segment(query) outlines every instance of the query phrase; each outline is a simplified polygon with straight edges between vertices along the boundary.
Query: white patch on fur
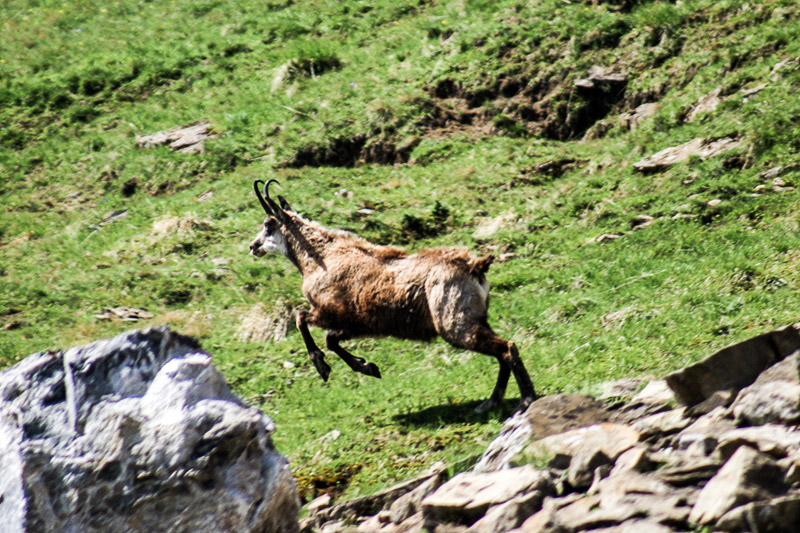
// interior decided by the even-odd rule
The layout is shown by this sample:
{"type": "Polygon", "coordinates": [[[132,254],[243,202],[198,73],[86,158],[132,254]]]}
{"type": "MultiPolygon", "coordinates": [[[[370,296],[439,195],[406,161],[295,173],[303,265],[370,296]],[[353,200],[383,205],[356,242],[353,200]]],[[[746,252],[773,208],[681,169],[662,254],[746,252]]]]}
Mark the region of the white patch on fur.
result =
{"type": "Polygon", "coordinates": [[[273,235],[265,237],[264,241],[260,248],[263,254],[281,254],[288,258],[289,256],[289,248],[285,237],[280,231],[273,233],[273,235]]]}
{"type": "Polygon", "coordinates": [[[482,302],[486,305],[488,297],[490,287],[487,279],[484,278],[482,281],[477,284],[479,289],[479,295],[482,302]]]}

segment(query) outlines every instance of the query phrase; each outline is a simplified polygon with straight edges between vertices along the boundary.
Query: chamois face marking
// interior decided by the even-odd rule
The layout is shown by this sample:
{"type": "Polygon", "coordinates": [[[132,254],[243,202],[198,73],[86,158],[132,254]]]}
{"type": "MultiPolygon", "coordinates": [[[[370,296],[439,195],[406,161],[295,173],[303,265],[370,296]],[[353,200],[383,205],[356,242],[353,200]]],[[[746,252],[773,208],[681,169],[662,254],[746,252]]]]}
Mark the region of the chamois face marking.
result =
{"type": "Polygon", "coordinates": [[[250,254],[257,257],[261,257],[270,254],[280,254],[288,257],[289,249],[286,237],[281,230],[280,224],[276,218],[272,216],[268,216],[265,221],[261,230],[257,236],[250,244],[250,254]]]}

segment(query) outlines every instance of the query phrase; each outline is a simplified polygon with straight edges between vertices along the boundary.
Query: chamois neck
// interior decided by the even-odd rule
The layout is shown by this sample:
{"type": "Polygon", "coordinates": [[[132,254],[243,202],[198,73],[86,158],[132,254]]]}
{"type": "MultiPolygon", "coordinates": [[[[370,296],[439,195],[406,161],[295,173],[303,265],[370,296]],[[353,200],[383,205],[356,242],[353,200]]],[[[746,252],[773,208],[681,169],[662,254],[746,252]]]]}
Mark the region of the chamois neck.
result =
{"type": "Polygon", "coordinates": [[[288,245],[288,257],[304,276],[317,269],[326,269],[325,260],[328,250],[335,241],[350,235],[343,231],[327,228],[317,223],[304,220],[297,215],[293,215],[291,222],[285,226],[289,234],[288,245]]]}

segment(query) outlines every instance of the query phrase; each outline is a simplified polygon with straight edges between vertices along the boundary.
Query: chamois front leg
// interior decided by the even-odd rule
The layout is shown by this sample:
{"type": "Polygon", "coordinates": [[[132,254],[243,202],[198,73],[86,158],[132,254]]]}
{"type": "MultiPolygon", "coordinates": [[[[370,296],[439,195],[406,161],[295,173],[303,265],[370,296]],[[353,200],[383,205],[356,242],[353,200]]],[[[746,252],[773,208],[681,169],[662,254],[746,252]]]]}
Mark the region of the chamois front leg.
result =
{"type": "Polygon", "coordinates": [[[368,363],[365,359],[355,356],[340,346],[340,341],[347,340],[352,337],[341,331],[329,331],[326,336],[326,344],[328,348],[339,356],[353,370],[372,377],[381,378],[379,368],[373,363],[368,363]]]}
{"type": "Polygon", "coordinates": [[[299,311],[296,317],[296,326],[300,332],[307,349],[312,362],[323,380],[327,381],[332,368],[324,361],[324,354],[319,348],[311,336],[308,329],[309,313],[305,311],[299,311]]]}

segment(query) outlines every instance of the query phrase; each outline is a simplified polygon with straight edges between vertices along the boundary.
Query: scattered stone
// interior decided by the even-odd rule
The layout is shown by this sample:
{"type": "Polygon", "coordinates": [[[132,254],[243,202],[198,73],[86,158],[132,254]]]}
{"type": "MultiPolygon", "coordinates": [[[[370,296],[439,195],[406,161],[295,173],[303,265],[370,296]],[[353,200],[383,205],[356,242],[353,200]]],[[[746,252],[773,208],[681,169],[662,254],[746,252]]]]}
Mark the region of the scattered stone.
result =
{"type": "Polygon", "coordinates": [[[635,230],[642,229],[652,224],[656,220],[654,217],[647,215],[637,215],[631,220],[630,224],[631,228],[635,230]]]}
{"type": "Polygon", "coordinates": [[[208,531],[288,533],[298,531],[299,502],[295,484],[286,460],[274,450],[270,436],[274,429],[274,422],[255,408],[249,408],[233,392],[195,340],[173,333],[164,327],[124,333],[114,338],[59,352],[36,353],[0,374],[0,522],[4,531],[208,531]]]}
{"type": "Polygon", "coordinates": [[[649,520],[630,520],[619,525],[608,528],[595,529],[592,533],[674,533],[673,529],[657,522],[649,520]]]}
{"type": "Polygon", "coordinates": [[[132,322],[144,319],[149,319],[154,317],[154,314],[142,309],[122,307],[106,307],[102,313],[93,315],[93,317],[102,320],[117,320],[129,322],[132,322]]]}
{"type": "Polygon", "coordinates": [[[622,236],[622,233],[606,233],[592,238],[584,242],[583,245],[584,246],[591,244],[607,242],[612,241],[622,236]]]}
{"type": "Polygon", "coordinates": [[[680,401],[687,405],[693,405],[703,401],[716,391],[733,389],[738,390],[754,382],[760,373],[768,367],[800,348],[800,334],[791,326],[786,327],[725,348],[702,361],[667,376],[667,383],[680,401]]]}
{"type": "Polygon", "coordinates": [[[323,509],[329,507],[332,502],[332,498],[330,494],[325,493],[319,496],[310,502],[306,507],[309,514],[313,514],[317,513],[323,509]]]}
{"type": "MultiPolygon", "coordinates": [[[[512,417],[476,467],[443,484],[443,473],[394,498],[361,499],[343,506],[351,511],[335,513],[320,521],[307,521],[308,533],[324,531],[476,533],[486,531],[569,533],[587,531],[640,533],[697,530],[704,527],[722,531],[799,531],[800,492],[786,490],[800,485],[800,429],[791,416],[778,416],[775,424],[737,428],[751,419],[735,418],[734,406],[743,406],[747,394],[800,384],[800,350],[790,354],[799,334],[792,328],[785,328],[726,349],[746,361],[735,364],[717,354],[705,360],[707,370],[698,382],[702,400],[691,407],[675,408],[675,394],[665,381],[654,381],[626,402],[642,382],[619,382],[606,386],[604,392],[616,401],[608,406],[587,395],[557,395],[536,400],[527,410],[512,417]],[[714,372],[737,374],[748,374],[746,387],[714,376],[714,372]],[[539,471],[529,464],[549,464],[539,471]],[[764,348],[770,350],[769,357],[762,357],[764,348]]],[[[766,392],[764,404],[781,405],[766,392]]],[[[312,516],[317,519],[332,508],[325,508],[312,516]]]]}
{"type": "Polygon", "coordinates": [[[640,403],[661,405],[665,405],[669,404],[675,400],[675,395],[665,380],[656,380],[648,383],[637,395],[632,398],[632,403],[640,403]]]}
{"type": "Polygon", "coordinates": [[[800,432],[782,425],[774,424],[766,424],[768,425],[732,429],[720,435],[718,450],[721,457],[728,458],[742,445],[747,445],[763,453],[776,458],[786,457],[791,452],[796,453],[800,448],[800,432]]]}
{"type": "Polygon", "coordinates": [[[631,112],[624,113],[620,116],[619,121],[620,126],[632,131],[638,129],[643,121],[656,113],[658,109],[658,103],[646,103],[638,106],[631,112]]]}
{"type": "Polygon", "coordinates": [[[525,412],[516,414],[507,421],[498,437],[491,443],[474,470],[478,472],[487,472],[509,467],[517,456],[531,441],[580,427],[589,426],[608,419],[608,414],[603,403],[588,395],[570,394],[558,394],[540,398],[533,402],[525,412]]]}
{"type": "Polygon", "coordinates": [[[767,383],[754,384],[741,391],[736,400],[730,408],[737,422],[743,425],[759,425],[772,423],[795,424],[800,421],[800,383],[779,380],[767,383]]]}
{"type": "Polygon", "coordinates": [[[509,469],[485,473],[465,472],[457,475],[422,501],[423,515],[442,521],[471,525],[484,515],[490,507],[504,503],[519,495],[536,492],[542,497],[553,494],[555,490],[554,485],[549,473],[527,466],[509,469]]]}
{"type": "Polygon", "coordinates": [[[635,394],[636,394],[645,382],[643,379],[637,378],[627,378],[608,383],[603,386],[603,390],[598,397],[598,400],[605,400],[617,398],[624,398],[629,399],[635,394]]]}
{"type": "Polygon", "coordinates": [[[703,401],[688,408],[686,414],[690,417],[695,418],[711,412],[718,407],[728,407],[735,399],[738,392],[734,389],[727,390],[723,390],[715,391],[703,401]]]}
{"type": "Polygon", "coordinates": [[[242,342],[263,343],[268,341],[279,342],[285,339],[291,329],[295,327],[295,311],[282,299],[278,299],[269,311],[265,304],[259,303],[250,308],[243,316],[236,333],[237,339],[242,342]]]}
{"type": "Polygon", "coordinates": [[[394,500],[389,508],[391,521],[397,524],[405,521],[410,517],[421,512],[421,501],[438,488],[445,480],[446,471],[444,463],[438,463],[429,470],[429,478],[409,492],[394,500]]]}
{"type": "Polygon", "coordinates": [[[715,526],[717,530],[741,532],[796,532],[800,526],[800,494],[793,494],[776,498],[767,501],[753,502],[735,508],[721,517],[715,526]]]}
{"type": "Polygon", "coordinates": [[[691,522],[703,525],[714,523],[732,508],[757,500],[766,499],[777,495],[783,488],[783,472],[772,459],[744,445],[739,448],[720,470],[706,485],[700,493],[689,517],[691,522]]]}
{"type": "Polygon", "coordinates": [[[656,465],[650,458],[646,447],[641,445],[636,445],[622,453],[615,462],[614,466],[609,475],[611,477],[615,477],[626,473],[633,472],[643,473],[651,470],[656,465]]]}
{"type": "Polygon", "coordinates": [[[190,214],[182,217],[178,216],[164,217],[155,220],[150,234],[157,237],[165,237],[170,235],[185,236],[194,234],[197,231],[209,231],[213,229],[213,223],[207,220],[199,219],[190,214]]]}
{"type": "Polygon", "coordinates": [[[721,87],[716,89],[700,98],[694,105],[686,117],[686,122],[692,122],[698,117],[696,116],[714,111],[722,102],[722,98],[720,96],[722,91],[721,87]]]}
{"type": "Polygon", "coordinates": [[[683,487],[705,483],[715,475],[722,464],[721,461],[711,458],[697,458],[690,456],[676,457],[676,462],[654,472],[657,478],[675,487],[683,487]]]}
{"type": "MultiPolygon", "coordinates": [[[[400,498],[416,489],[432,479],[436,479],[436,486],[441,483],[445,464],[437,463],[421,476],[398,484],[370,495],[361,497],[318,510],[311,518],[318,528],[322,528],[323,524],[342,521],[351,522],[360,517],[377,515],[381,510],[395,502],[400,498]]],[[[387,524],[393,516],[390,510],[381,521],[387,524]]]]}
{"type": "Polygon", "coordinates": [[[584,486],[588,470],[600,465],[612,463],[622,453],[633,446],[639,441],[640,435],[635,429],[627,425],[611,423],[601,423],[546,437],[529,445],[522,454],[532,457],[555,457],[556,462],[560,460],[569,465],[573,481],[580,480],[579,485],[584,486]],[[571,461],[578,459],[573,465],[571,461]]]}
{"type": "Polygon", "coordinates": [[[590,68],[587,78],[578,79],[574,83],[574,87],[582,89],[592,89],[601,88],[603,85],[618,86],[624,85],[627,81],[627,75],[620,73],[614,73],[606,74],[603,67],[596,65],[590,68]]]}
{"type": "Polygon", "coordinates": [[[188,126],[178,127],[148,135],[140,136],[136,139],[137,146],[147,148],[162,145],[167,145],[174,151],[178,151],[184,153],[200,153],[204,152],[204,143],[206,139],[218,137],[211,130],[211,124],[207,122],[200,122],[188,126]]]}
{"type": "Polygon", "coordinates": [[[473,233],[473,237],[476,239],[487,239],[502,229],[511,226],[517,218],[516,214],[512,213],[508,213],[494,218],[482,221],[473,233]]]}
{"type": "Polygon", "coordinates": [[[674,433],[683,429],[691,423],[691,420],[685,417],[685,409],[679,408],[668,411],[651,415],[643,418],[633,424],[633,426],[640,434],[641,440],[646,440],[652,437],[668,435],[674,433]]]}
{"type": "Polygon", "coordinates": [[[530,516],[541,509],[542,501],[542,495],[538,492],[534,492],[518,496],[503,504],[497,505],[489,509],[484,517],[479,520],[468,529],[466,533],[493,533],[501,531],[509,531],[519,526],[530,516]]]}
{"type": "Polygon", "coordinates": [[[708,139],[698,138],[681,145],[664,149],[649,157],[634,163],[634,168],[645,173],[661,171],[675,164],[687,161],[691,157],[709,158],[739,147],[743,142],[741,137],[726,137],[718,139],[708,139]]]}

